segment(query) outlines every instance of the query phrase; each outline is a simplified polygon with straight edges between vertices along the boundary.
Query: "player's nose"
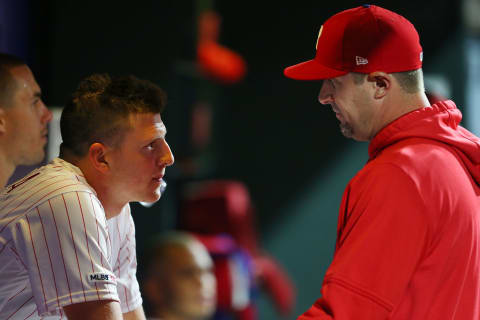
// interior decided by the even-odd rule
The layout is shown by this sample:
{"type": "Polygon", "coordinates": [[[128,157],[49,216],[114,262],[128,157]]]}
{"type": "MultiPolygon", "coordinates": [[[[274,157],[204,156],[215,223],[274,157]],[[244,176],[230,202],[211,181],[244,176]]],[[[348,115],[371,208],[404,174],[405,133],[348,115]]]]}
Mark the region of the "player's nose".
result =
{"type": "Polygon", "coordinates": [[[159,158],[158,162],[159,166],[171,166],[174,162],[174,156],[167,142],[165,141],[163,141],[162,151],[159,157],[159,158]]]}
{"type": "Polygon", "coordinates": [[[43,102],[44,101],[41,101],[42,107],[41,106],[42,110],[41,120],[42,124],[46,124],[45,125],[51,121],[53,117],[53,113],[47,108],[43,102]]]}

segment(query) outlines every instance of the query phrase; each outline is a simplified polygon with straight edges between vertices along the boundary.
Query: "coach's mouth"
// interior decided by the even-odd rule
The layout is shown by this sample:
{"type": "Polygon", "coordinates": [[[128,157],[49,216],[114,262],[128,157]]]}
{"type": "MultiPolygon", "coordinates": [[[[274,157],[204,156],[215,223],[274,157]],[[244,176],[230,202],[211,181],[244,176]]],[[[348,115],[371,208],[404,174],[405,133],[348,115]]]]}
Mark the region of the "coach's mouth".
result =
{"type": "Polygon", "coordinates": [[[340,110],[336,105],[332,104],[331,103],[332,110],[335,114],[337,119],[338,119],[342,124],[345,120],[340,110]]]}

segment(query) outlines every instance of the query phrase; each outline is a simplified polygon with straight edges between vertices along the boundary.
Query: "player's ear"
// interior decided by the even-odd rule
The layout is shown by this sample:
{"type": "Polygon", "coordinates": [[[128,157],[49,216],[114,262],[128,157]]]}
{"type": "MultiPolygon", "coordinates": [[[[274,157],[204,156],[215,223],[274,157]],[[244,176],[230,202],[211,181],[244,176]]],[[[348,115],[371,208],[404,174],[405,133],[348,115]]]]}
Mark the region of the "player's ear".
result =
{"type": "Polygon", "coordinates": [[[103,173],[106,173],[109,169],[109,164],[107,160],[106,154],[108,150],[108,149],[104,144],[96,142],[91,145],[90,146],[88,152],[88,157],[93,167],[99,171],[103,173]]]}
{"type": "Polygon", "coordinates": [[[367,75],[367,81],[371,82],[374,87],[374,98],[376,99],[380,99],[386,96],[390,88],[391,84],[391,80],[389,75],[384,72],[373,72],[367,75]]]}

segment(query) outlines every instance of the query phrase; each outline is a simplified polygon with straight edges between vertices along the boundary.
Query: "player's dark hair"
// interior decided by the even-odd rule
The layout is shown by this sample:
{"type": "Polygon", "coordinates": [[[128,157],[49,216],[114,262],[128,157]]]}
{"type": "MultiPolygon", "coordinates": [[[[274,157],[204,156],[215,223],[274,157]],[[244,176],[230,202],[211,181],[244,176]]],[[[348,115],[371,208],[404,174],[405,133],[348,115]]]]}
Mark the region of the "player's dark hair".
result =
{"type": "Polygon", "coordinates": [[[17,57],[10,54],[4,53],[0,53],[0,107],[7,107],[15,87],[15,83],[14,78],[9,69],[19,66],[26,65],[24,61],[17,57]]]}
{"type": "Polygon", "coordinates": [[[162,89],[150,81],[139,79],[134,76],[111,77],[107,74],[94,74],[81,81],[78,87],[66,104],[61,116],[60,123],[61,136],[63,141],[60,147],[60,156],[67,152],[78,157],[84,156],[92,143],[99,142],[115,148],[122,140],[125,132],[131,128],[129,115],[143,113],[162,113],[166,103],[166,94],[162,89]]]}

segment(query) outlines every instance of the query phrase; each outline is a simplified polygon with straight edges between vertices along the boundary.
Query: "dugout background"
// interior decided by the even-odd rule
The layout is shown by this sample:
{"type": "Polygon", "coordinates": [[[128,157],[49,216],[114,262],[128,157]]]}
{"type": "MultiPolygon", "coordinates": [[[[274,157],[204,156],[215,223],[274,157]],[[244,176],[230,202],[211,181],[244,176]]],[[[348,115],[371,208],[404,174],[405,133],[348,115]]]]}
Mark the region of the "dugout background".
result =
{"type": "MultiPolygon", "coordinates": [[[[19,55],[27,60],[43,90],[45,103],[50,106],[61,106],[81,79],[92,73],[131,74],[154,81],[168,92],[169,102],[164,117],[169,132],[167,138],[178,160],[191,152],[186,131],[188,127],[188,106],[200,97],[209,101],[213,111],[213,137],[209,146],[199,157],[203,176],[241,180],[248,186],[257,212],[257,220],[262,246],[284,266],[294,281],[298,291],[295,315],[299,314],[311,305],[318,296],[323,275],[331,260],[336,232],[337,212],[344,186],[367,159],[366,144],[349,141],[341,136],[334,113],[316,102],[321,82],[299,82],[283,78],[283,67],[314,57],[314,46],[319,27],[328,17],[337,12],[361,4],[356,1],[234,1],[156,1],[138,0],[134,2],[108,1],[3,0],[0,4],[0,48],[19,55]],[[199,78],[190,72],[195,58],[195,18],[202,5],[211,6],[223,17],[220,43],[240,53],[248,63],[248,73],[243,81],[234,85],[226,85],[199,78]]],[[[462,40],[465,34],[461,21],[459,2],[442,0],[409,2],[393,0],[377,2],[382,6],[406,16],[418,29],[424,51],[424,72],[443,75],[451,85],[451,97],[462,107],[464,100],[464,82],[465,66],[462,53],[462,40]]],[[[175,202],[172,196],[176,181],[181,175],[178,168],[167,169],[166,178],[170,185],[163,199],[150,210],[134,204],[137,227],[138,248],[142,247],[148,235],[171,227],[174,223],[175,202]]],[[[269,302],[260,296],[260,319],[277,319],[269,302]]]]}

